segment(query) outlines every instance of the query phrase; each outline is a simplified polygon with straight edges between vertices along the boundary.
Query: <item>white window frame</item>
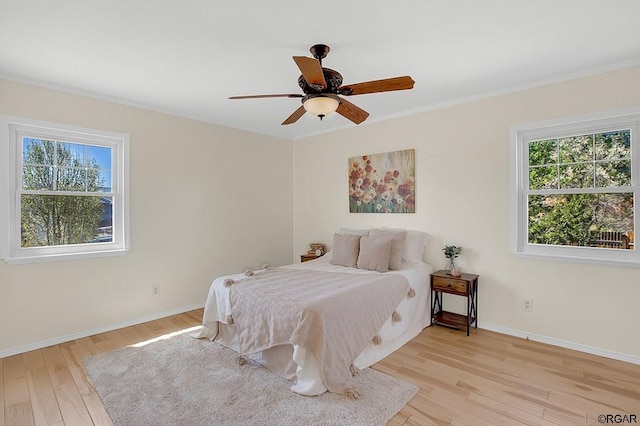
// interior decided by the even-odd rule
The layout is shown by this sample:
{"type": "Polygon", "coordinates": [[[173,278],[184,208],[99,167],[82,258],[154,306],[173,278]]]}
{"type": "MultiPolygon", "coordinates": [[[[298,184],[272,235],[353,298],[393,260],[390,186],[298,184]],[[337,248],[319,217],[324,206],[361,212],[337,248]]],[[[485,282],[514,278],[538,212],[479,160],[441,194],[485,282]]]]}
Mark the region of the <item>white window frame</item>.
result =
{"type": "Polygon", "coordinates": [[[2,169],[0,173],[0,256],[7,264],[18,264],[123,255],[129,251],[129,135],[125,134],[85,128],[4,115],[0,115],[0,165],[2,169]],[[41,247],[21,247],[21,209],[22,179],[22,136],[34,136],[44,139],[61,140],[80,144],[104,146],[112,149],[112,192],[106,195],[112,197],[113,228],[112,242],[105,242],[41,247]]]}
{"type": "MultiPolygon", "coordinates": [[[[518,256],[544,259],[620,265],[640,266],[640,248],[636,242],[633,250],[626,250],[590,247],[579,247],[533,244],[528,244],[528,155],[528,146],[531,141],[574,135],[604,132],[621,129],[631,129],[631,186],[607,189],[606,193],[621,192],[634,193],[634,228],[636,235],[640,228],[640,106],[625,109],[517,125],[510,128],[510,250],[518,256]]],[[[564,189],[562,193],[581,192],[585,190],[564,189]]],[[[602,192],[602,188],[594,188],[593,193],[602,192]]]]}

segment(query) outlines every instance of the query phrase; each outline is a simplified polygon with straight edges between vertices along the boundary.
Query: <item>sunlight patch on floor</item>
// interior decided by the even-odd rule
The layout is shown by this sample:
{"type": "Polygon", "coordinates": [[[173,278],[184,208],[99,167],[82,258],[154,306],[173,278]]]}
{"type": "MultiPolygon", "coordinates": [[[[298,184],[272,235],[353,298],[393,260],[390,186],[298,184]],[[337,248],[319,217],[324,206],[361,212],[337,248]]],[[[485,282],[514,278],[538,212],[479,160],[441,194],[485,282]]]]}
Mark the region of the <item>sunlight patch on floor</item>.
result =
{"type": "Polygon", "coordinates": [[[158,341],[169,339],[173,337],[187,333],[198,331],[203,327],[200,325],[169,333],[144,341],[134,344],[128,346],[133,347],[139,348],[158,341]]]}

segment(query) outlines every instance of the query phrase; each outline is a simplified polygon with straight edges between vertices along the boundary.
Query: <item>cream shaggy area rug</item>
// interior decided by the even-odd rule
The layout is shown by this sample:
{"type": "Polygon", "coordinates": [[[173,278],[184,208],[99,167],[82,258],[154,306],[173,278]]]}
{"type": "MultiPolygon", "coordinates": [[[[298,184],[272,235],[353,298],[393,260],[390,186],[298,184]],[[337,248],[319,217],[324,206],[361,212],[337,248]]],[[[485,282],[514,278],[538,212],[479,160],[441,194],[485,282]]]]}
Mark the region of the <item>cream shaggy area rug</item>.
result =
{"type": "Polygon", "coordinates": [[[260,366],[250,363],[240,366],[235,352],[206,340],[198,340],[184,334],[138,347],[129,347],[91,357],[85,360],[85,369],[115,425],[351,425],[385,425],[417,392],[416,386],[371,369],[362,370],[353,380],[361,399],[353,400],[341,395],[328,393],[315,397],[302,396],[289,391],[291,383],[260,366]]]}

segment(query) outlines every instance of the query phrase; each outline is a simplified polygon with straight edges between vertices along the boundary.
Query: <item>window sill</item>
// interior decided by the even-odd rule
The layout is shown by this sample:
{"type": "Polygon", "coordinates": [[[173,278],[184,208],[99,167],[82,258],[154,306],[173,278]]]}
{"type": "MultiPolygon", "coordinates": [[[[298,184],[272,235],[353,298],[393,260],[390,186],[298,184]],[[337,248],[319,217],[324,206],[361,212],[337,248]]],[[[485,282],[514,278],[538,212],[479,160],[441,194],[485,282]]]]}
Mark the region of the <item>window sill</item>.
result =
{"type": "Polygon", "coordinates": [[[600,258],[596,257],[590,258],[578,256],[562,255],[556,255],[532,253],[516,252],[514,253],[517,257],[522,258],[536,260],[546,260],[560,262],[568,262],[599,265],[631,267],[640,267],[640,260],[628,259],[618,259],[600,258]]]}
{"type": "Polygon", "coordinates": [[[108,257],[119,256],[123,256],[127,254],[129,250],[127,249],[116,249],[110,250],[78,253],[42,255],[37,256],[4,258],[4,261],[9,265],[16,265],[38,263],[61,261],[65,261],[86,259],[108,257]]]}

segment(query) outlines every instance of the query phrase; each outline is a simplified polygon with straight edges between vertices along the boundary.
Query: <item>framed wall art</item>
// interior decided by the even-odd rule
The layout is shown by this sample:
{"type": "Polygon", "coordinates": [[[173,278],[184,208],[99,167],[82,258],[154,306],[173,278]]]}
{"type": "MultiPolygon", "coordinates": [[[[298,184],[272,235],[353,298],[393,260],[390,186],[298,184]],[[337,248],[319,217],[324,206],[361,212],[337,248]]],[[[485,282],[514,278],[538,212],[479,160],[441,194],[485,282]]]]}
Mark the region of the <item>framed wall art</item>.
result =
{"type": "Polygon", "coordinates": [[[348,180],[349,184],[349,208],[351,213],[415,213],[415,149],[359,156],[349,158],[348,180]]]}

